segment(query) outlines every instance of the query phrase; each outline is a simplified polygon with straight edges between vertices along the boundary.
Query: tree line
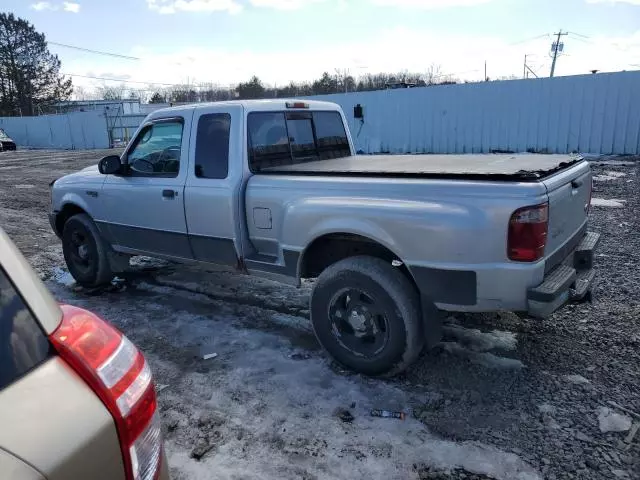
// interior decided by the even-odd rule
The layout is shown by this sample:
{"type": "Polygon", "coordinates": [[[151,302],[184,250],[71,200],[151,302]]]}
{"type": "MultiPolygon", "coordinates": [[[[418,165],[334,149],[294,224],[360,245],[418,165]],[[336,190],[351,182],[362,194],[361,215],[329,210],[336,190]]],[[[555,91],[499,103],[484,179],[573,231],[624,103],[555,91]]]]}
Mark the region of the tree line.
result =
{"type": "Polygon", "coordinates": [[[439,68],[432,66],[425,74],[406,72],[367,74],[357,78],[347,75],[323,73],[320,78],[310,82],[292,82],[283,86],[268,86],[256,76],[229,88],[209,83],[202,83],[195,85],[180,85],[152,90],[130,88],[123,84],[116,86],[105,86],[97,87],[94,92],[88,92],[84,89],[76,90],[76,95],[86,100],[97,99],[115,100],[128,99],[139,99],[143,102],[156,103],[189,103],[244,99],[285,98],[359,91],[371,91],[392,88],[419,87],[457,83],[456,79],[439,73],[439,68]]]}

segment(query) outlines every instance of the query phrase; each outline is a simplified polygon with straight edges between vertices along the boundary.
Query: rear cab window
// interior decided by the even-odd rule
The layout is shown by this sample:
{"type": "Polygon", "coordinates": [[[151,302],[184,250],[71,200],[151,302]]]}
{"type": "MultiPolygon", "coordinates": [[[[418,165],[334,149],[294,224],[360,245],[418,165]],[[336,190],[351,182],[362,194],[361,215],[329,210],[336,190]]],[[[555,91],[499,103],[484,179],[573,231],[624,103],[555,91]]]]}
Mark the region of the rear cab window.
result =
{"type": "Polygon", "coordinates": [[[5,388],[45,361],[50,355],[50,345],[45,334],[8,277],[2,268],[0,268],[0,390],[5,388]]]}
{"type": "Polygon", "coordinates": [[[212,114],[205,114],[201,116],[198,122],[196,138],[195,159],[195,174],[197,178],[218,179],[226,179],[228,175],[229,165],[229,148],[231,117],[228,113],[214,113],[212,114]]]}
{"type": "Polygon", "coordinates": [[[293,110],[280,112],[251,112],[248,116],[248,145],[250,170],[255,173],[274,167],[286,165],[293,165],[311,161],[325,160],[350,156],[351,152],[347,134],[340,113],[336,111],[319,111],[293,110]]]}

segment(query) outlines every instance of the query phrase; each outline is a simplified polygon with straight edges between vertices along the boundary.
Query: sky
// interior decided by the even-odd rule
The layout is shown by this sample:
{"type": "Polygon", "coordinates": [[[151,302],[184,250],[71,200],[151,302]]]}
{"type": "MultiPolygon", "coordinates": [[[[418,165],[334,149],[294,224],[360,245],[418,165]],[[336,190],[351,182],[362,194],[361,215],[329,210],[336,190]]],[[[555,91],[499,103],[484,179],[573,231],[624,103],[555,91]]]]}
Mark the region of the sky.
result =
{"type": "Polygon", "coordinates": [[[463,80],[477,81],[483,79],[485,64],[489,78],[522,77],[525,54],[529,67],[539,76],[549,76],[552,36],[560,30],[571,33],[561,38],[565,49],[557,61],[556,75],[587,74],[590,70],[611,71],[640,69],[640,0],[112,0],[108,2],[101,0],[2,0],[0,11],[8,11],[28,20],[51,42],[50,49],[62,60],[62,73],[74,74],[73,83],[88,88],[130,82],[127,86],[153,89],[161,84],[209,83],[227,87],[256,75],[267,85],[283,85],[293,81],[309,81],[321,75],[322,71],[348,73],[356,77],[369,73],[407,71],[423,73],[433,68],[441,75],[463,80]],[[55,43],[114,53],[138,59],[127,59],[94,54],[60,46],[55,43]],[[117,78],[118,82],[84,78],[79,76],[117,78]]]}

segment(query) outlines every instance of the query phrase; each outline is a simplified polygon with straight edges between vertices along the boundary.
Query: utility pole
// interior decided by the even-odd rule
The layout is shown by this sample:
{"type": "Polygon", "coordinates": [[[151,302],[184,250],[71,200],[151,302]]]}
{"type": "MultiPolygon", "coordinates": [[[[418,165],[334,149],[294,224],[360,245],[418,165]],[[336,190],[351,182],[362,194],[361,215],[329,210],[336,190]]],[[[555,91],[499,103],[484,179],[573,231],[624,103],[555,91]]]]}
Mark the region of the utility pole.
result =
{"type": "Polygon", "coordinates": [[[487,62],[485,59],[484,64],[484,80],[485,82],[488,81],[487,74],[487,62]]]}
{"type": "Polygon", "coordinates": [[[529,78],[530,74],[534,76],[536,78],[538,78],[538,75],[528,66],[527,62],[527,58],[531,56],[535,56],[535,54],[526,54],[525,53],[524,58],[523,78],[529,78]]]}
{"type": "Polygon", "coordinates": [[[552,55],[553,53],[550,77],[554,77],[555,69],[558,53],[563,51],[564,44],[560,41],[562,36],[568,35],[567,31],[563,33],[561,30],[553,35],[557,35],[557,39],[552,45],[552,55]]]}

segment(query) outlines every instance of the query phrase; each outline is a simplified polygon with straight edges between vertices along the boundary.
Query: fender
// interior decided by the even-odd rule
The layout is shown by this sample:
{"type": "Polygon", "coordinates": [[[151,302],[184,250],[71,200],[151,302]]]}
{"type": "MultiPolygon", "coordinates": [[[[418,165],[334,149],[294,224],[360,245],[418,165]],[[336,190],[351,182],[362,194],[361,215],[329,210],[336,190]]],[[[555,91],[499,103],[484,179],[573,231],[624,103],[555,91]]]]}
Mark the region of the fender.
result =
{"type": "Polygon", "coordinates": [[[86,212],[90,216],[94,219],[94,215],[91,208],[85,199],[82,198],[78,193],[74,192],[66,192],[62,197],[59,203],[61,208],[55,209],[59,212],[63,211],[66,206],[73,205],[80,208],[86,212]]]}

